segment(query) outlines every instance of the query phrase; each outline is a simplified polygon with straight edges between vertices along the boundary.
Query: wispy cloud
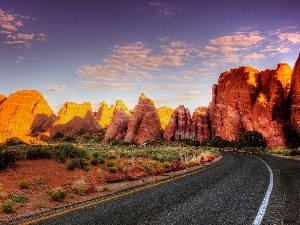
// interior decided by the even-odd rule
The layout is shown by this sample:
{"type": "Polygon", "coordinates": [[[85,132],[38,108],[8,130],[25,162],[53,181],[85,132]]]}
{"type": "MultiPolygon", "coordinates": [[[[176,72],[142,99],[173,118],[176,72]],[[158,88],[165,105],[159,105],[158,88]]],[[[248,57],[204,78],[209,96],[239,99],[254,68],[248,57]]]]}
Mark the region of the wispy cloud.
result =
{"type": "Polygon", "coordinates": [[[48,86],[47,85],[46,90],[53,92],[65,92],[66,90],[66,85],[50,85],[52,86],[48,86]]]}
{"type": "Polygon", "coordinates": [[[174,16],[178,14],[181,10],[179,7],[173,4],[172,5],[161,1],[153,1],[149,2],[149,4],[151,7],[157,11],[159,17],[172,16],[174,16]]]}
{"type": "Polygon", "coordinates": [[[135,85],[131,83],[127,83],[109,82],[104,82],[86,81],[82,81],[82,82],[77,84],[78,87],[83,88],[88,88],[105,89],[109,89],[119,91],[127,91],[131,90],[136,89],[135,85]]]}
{"type": "Polygon", "coordinates": [[[15,47],[19,48],[24,47],[29,48],[32,46],[32,42],[35,41],[45,41],[46,39],[46,35],[44,34],[37,34],[23,33],[19,32],[20,28],[24,28],[24,25],[23,20],[27,20],[32,19],[28,16],[25,16],[17,14],[6,12],[0,9],[0,36],[4,36],[6,39],[6,41],[4,41],[4,44],[15,47]]]}
{"type": "Polygon", "coordinates": [[[156,55],[152,54],[154,49],[147,48],[145,44],[141,42],[136,42],[131,44],[119,46],[121,45],[114,46],[113,53],[104,59],[104,65],[93,65],[83,66],[77,70],[78,74],[83,77],[96,78],[102,80],[118,79],[122,81],[126,81],[131,80],[138,81],[142,79],[152,79],[153,77],[150,73],[150,71],[156,71],[160,70],[163,66],[177,67],[183,65],[188,56],[188,50],[183,42],[171,42],[166,46],[160,46],[161,52],[156,55]]]}

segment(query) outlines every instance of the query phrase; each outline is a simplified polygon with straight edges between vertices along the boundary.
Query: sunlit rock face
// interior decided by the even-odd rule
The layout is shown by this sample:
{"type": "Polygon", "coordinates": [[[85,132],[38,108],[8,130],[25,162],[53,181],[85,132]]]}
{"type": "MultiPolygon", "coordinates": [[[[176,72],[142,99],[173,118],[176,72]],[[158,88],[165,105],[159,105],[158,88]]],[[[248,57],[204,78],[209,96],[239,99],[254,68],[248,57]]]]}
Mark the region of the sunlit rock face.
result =
{"type": "Polygon", "coordinates": [[[99,124],[102,128],[105,128],[111,123],[115,107],[114,106],[110,106],[109,108],[108,104],[104,101],[102,102],[101,102],[99,107],[97,117],[96,117],[99,124]]]}
{"type": "Polygon", "coordinates": [[[125,137],[128,127],[129,120],[130,116],[130,113],[123,101],[119,100],[117,100],[115,108],[114,106],[114,110],[111,123],[108,126],[105,134],[104,141],[105,142],[106,142],[111,139],[118,140],[123,140],[125,137]]]}
{"type": "Polygon", "coordinates": [[[1,142],[5,141],[6,138],[10,138],[14,137],[24,141],[28,143],[37,141],[36,139],[29,136],[33,133],[44,132],[52,123],[55,118],[52,110],[42,95],[38,91],[32,90],[23,90],[10,95],[7,99],[3,98],[2,99],[0,107],[0,122],[1,142]]]}
{"type": "Polygon", "coordinates": [[[211,123],[211,133],[212,137],[219,136],[228,140],[236,140],[246,131],[250,131],[255,130],[261,133],[265,138],[269,147],[278,146],[285,147],[285,139],[284,128],[288,121],[286,113],[286,99],[290,90],[291,78],[291,68],[285,63],[280,63],[276,70],[269,69],[261,72],[251,67],[242,67],[225,72],[220,75],[217,85],[213,85],[212,96],[212,101],[209,107],[209,116],[211,123]]]}
{"type": "Polygon", "coordinates": [[[79,104],[72,102],[66,102],[64,106],[59,111],[57,120],[54,123],[49,130],[51,137],[54,137],[57,133],[61,133],[65,136],[69,136],[78,135],[82,134],[86,132],[98,132],[101,128],[99,124],[93,114],[91,104],[88,102],[84,102],[83,104],[79,104]]]}
{"type": "Polygon", "coordinates": [[[175,110],[169,107],[165,106],[164,107],[158,108],[157,111],[158,114],[160,119],[161,127],[164,130],[168,124],[174,111],[175,110]]]}
{"type": "Polygon", "coordinates": [[[5,96],[1,94],[0,95],[0,105],[7,99],[6,96],[5,96]]]}
{"type": "Polygon", "coordinates": [[[288,100],[289,104],[290,116],[290,121],[292,128],[296,130],[299,135],[300,133],[300,53],[299,56],[296,62],[292,73],[291,80],[291,86],[288,100]]]}
{"type": "Polygon", "coordinates": [[[169,122],[164,131],[163,134],[164,139],[169,140],[174,140],[191,139],[193,138],[191,132],[192,125],[192,121],[190,112],[188,108],[184,107],[184,105],[179,105],[174,111],[169,121],[169,122]]]}
{"type": "Polygon", "coordinates": [[[132,114],[131,114],[126,135],[124,139],[124,141],[129,142],[134,141],[139,143],[146,142],[147,140],[151,141],[157,139],[161,136],[161,127],[159,117],[156,111],[156,108],[154,104],[154,101],[146,97],[146,96],[143,92],[139,98],[139,102],[138,103],[133,110],[132,114]],[[152,131],[147,134],[145,128],[145,127],[147,123],[150,129],[151,126],[152,131]],[[153,117],[151,121],[151,116],[153,117]]]}

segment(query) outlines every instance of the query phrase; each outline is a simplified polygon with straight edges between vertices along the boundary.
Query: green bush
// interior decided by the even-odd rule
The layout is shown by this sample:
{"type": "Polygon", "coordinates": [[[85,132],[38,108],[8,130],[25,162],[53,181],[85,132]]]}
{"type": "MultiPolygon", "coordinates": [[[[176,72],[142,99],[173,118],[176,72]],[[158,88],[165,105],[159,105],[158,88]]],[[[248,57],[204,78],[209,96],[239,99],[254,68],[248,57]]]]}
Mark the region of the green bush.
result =
{"type": "Polygon", "coordinates": [[[86,168],[89,166],[89,162],[84,159],[80,158],[76,158],[74,159],[67,165],[67,169],[72,170],[74,170],[76,168],[81,168],[86,170],[88,169],[89,171],[89,168],[86,168]]]}
{"type": "Polygon", "coordinates": [[[51,195],[52,200],[57,201],[61,201],[66,197],[67,191],[65,189],[61,188],[57,188],[53,189],[50,193],[50,197],[51,195]]]}
{"type": "Polygon", "coordinates": [[[113,167],[115,165],[115,161],[113,160],[109,160],[107,163],[108,168],[109,167],[113,167]]]}
{"type": "Polygon", "coordinates": [[[232,142],[229,141],[222,138],[223,137],[217,136],[211,139],[204,139],[202,143],[200,144],[203,146],[212,147],[221,148],[230,147],[232,146],[232,142]]]}
{"type": "Polygon", "coordinates": [[[91,161],[91,165],[97,166],[99,164],[99,160],[97,158],[93,158],[91,161]]]}
{"type": "Polygon", "coordinates": [[[16,167],[17,165],[18,155],[17,151],[8,149],[7,149],[0,151],[0,170],[4,170],[8,168],[16,167]]]}
{"type": "Polygon", "coordinates": [[[44,148],[41,146],[37,146],[33,148],[28,150],[27,152],[26,159],[30,160],[41,159],[49,159],[50,157],[51,156],[49,151],[47,150],[49,149],[44,148]]]}
{"type": "Polygon", "coordinates": [[[7,201],[5,202],[4,202],[1,206],[2,211],[6,213],[10,213],[15,212],[14,203],[11,201],[7,201]]]}
{"type": "Polygon", "coordinates": [[[20,182],[19,185],[21,189],[28,189],[30,185],[29,181],[25,180],[24,180],[20,182]]]}
{"type": "Polygon", "coordinates": [[[236,147],[240,149],[244,147],[264,147],[266,146],[266,142],[262,134],[257,131],[247,131],[249,132],[245,132],[235,143],[236,147]]]}
{"type": "Polygon", "coordinates": [[[108,168],[109,172],[110,172],[114,174],[117,173],[118,169],[115,167],[110,167],[108,168]]]}
{"type": "Polygon", "coordinates": [[[14,202],[17,203],[25,203],[29,200],[28,199],[26,196],[22,195],[15,195],[12,197],[14,202]]]}

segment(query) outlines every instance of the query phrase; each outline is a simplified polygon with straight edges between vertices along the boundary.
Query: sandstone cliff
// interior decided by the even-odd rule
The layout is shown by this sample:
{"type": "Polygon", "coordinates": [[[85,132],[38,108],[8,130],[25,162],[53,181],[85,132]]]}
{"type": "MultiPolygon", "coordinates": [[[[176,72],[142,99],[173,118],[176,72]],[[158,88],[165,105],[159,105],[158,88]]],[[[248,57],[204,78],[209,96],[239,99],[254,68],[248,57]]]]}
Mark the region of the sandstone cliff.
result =
{"type": "Polygon", "coordinates": [[[113,106],[108,107],[107,103],[104,101],[102,102],[101,102],[98,110],[98,114],[96,118],[97,118],[99,125],[103,128],[105,128],[111,123],[115,107],[113,106]]]}
{"type": "Polygon", "coordinates": [[[161,127],[164,130],[168,124],[174,111],[175,110],[169,107],[165,106],[164,107],[158,108],[157,111],[158,114],[160,119],[161,127]]]}
{"type": "Polygon", "coordinates": [[[139,98],[138,106],[137,104],[134,109],[130,118],[126,135],[124,139],[124,141],[128,142],[135,141],[140,144],[142,144],[148,140],[151,141],[160,138],[161,134],[161,127],[159,117],[156,111],[156,109],[153,100],[147,98],[145,94],[143,92],[139,98]],[[146,135],[145,129],[146,123],[149,128],[151,127],[152,131],[147,134],[146,135]],[[148,114],[146,118],[144,118],[146,114],[148,114]],[[150,116],[154,117],[151,120],[150,116]]]}
{"type": "Polygon", "coordinates": [[[29,136],[33,133],[45,131],[52,123],[55,118],[52,110],[49,106],[47,102],[42,95],[38,92],[34,90],[23,90],[10,95],[0,106],[0,122],[1,142],[5,142],[5,139],[15,137],[22,140],[27,143],[31,142],[35,142],[38,140],[36,138],[29,136]]]}
{"type": "Polygon", "coordinates": [[[5,96],[1,94],[0,95],[0,105],[7,99],[6,96],[5,96]]]}
{"type": "Polygon", "coordinates": [[[213,97],[209,107],[210,115],[211,131],[212,137],[219,136],[228,140],[235,140],[241,136],[245,131],[250,131],[255,130],[263,134],[269,147],[278,146],[285,146],[285,138],[284,127],[288,121],[286,115],[286,99],[290,91],[291,77],[291,69],[286,63],[280,63],[276,70],[268,70],[260,72],[252,67],[242,67],[222,73],[219,78],[218,84],[213,86],[213,97]]]}
{"type": "Polygon", "coordinates": [[[189,139],[193,139],[191,132],[192,125],[192,121],[189,109],[185,108],[184,105],[181,105],[175,109],[170,119],[168,124],[165,129],[163,133],[163,137],[167,140],[174,140],[189,139]]]}
{"type": "Polygon", "coordinates": [[[111,123],[108,125],[106,133],[105,132],[104,142],[106,142],[110,139],[121,140],[123,140],[126,134],[128,127],[129,120],[130,116],[130,112],[129,111],[125,105],[123,101],[119,100],[116,103],[116,107],[115,105],[111,123]]]}
{"type": "Polygon", "coordinates": [[[92,108],[90,103],[86,102],[82,104],[78,104],[73,102],[66,102],[64,106],[59,111],[57,120],[54,123],[49,130],[51,137],[54,137],[57,133],[61,133],[65,136],[70,136],[82,134],[86,132],[98,132],[101,128],[97,121],[92,112],[92,108]]]}
{"type": "Polygon", "coordinates": [[[290,115],[290,121],[292,128],[296,130],[296,131],[300,136],[300,53],[299,56],[296,62],[292,73],[291,80],[291,87],[288,100],[290,115]]]}
{"type": "Polygon", "coordinates": [[[211,125],[209,111],[208,107],[198,107],[194,112],[192,118],[191,137],[191,139],[197,140],[201,142],[205,139],[210,139],[211,137],[211,125]]]}

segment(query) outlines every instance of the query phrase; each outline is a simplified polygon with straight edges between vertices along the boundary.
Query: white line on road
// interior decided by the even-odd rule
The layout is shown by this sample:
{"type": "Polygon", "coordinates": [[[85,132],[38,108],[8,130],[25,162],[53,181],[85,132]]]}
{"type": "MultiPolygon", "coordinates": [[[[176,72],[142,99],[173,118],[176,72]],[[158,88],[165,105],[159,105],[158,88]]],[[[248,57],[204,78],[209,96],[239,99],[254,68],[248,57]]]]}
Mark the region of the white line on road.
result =
{"type": "Polygon", "coordinates": [[[270,197],[272,191],[273,185],[273,173],[271,169],[264,160],[263,160],[258,157],[255,158],[257,158],[263,162],[265,164],[269,171],[270,175],[269,185],[267,191],[260,207],[255,219],[252,224],[255,225],[260,225],[262,222],[265,212],[267,208],[270,197]]]}

